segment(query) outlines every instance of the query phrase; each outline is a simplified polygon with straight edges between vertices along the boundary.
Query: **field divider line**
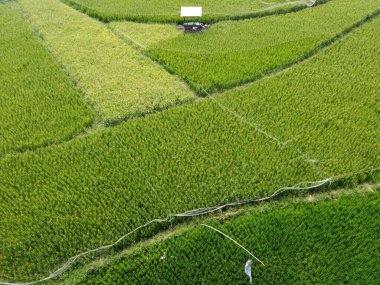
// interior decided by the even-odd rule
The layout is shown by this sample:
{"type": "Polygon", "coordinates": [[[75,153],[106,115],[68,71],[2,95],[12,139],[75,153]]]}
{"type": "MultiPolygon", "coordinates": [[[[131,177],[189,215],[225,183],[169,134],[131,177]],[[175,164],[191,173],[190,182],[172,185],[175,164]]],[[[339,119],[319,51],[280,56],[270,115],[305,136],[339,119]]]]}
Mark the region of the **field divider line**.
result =
{"type": "Polygon", "coordinates": [[[363,173],[376,171],[380,170],[380,166],[375,168],[367,169],[362,169],[361,171],[341,174],[316,181],[304,181],[291,186],[282,187],[278,189],[270,195],[259,198],[254,198],[236,202],[232,202],[222,205],[196,209],[177,214],[170,214],[165,218],[151,220],[144,224],[123,235],[113,243],[89,250],[69,258],[60,268],[53,272],[48,276],[44,278],[29,282],[14,283],[10,282],[0,281],[0,285],[31,285],[47,281],[57,277],[70,268],[80,257],[84,256],[107,249],[109,249],[117,245],[127,237],[140,230],[147,227],[152,224],[157,223],[166,223],[171,221],[176,218],[191,217],[196,217],[212,213],[228,207],[233,207],[270,200],[286,192],[295,191],[316,189],[329,183],[331,185],[332,182],[337,181],[342,178],[363,173]]]}
{"type": "Polygon", "coordinates": [[[41,27],[31,21],[30,13],[26,11],[25,7],[17,1],[17,3],[21,10],[23,19],[29,27],[39,40],[43,46],[50,55],[52,59],[59,68],[64,72],[71,82],[73,86],[77,91],[82,101],[90,110],[93,116],[92,124],[81,133],[76,136],[79,137],[85,135],[98,127],[104,120],[102,112],[97,108],[94,102],[90,99],[86,97],[86,93],[83,87],[80,86],[79,81],[74,75],[74,73],[63,61],[53,50],[46,39],[41,31],[41,27]]]}
{"type": "MultiPolygon", "coordinates": [[[[274,135],[266,131],[255,123],[251,121],[239,114],[235,111],[230,109],[219,102],[214,96],[210,94],[205,90],[203,90],[208,96],[205,98],[210,98],[214,102],[224,111],[234,116],[240,121],[253,128],[257,132],[262,134],[277,143],[277,144],[281,149],[285,148],[288,143],[295,139],[294,138],[284,142],[279,139],[274,135]]],[[[301,156],[297,157],[310,164],[315,171],[322,177],[329,176],[324,171],[316,166],[316,162],[320,159],[311,159],[307,153],[304,153],[298,148],[292,145],[291,149],[295,151],[301,156]]]]}
{"type": "Polygon", "coordinates": [[[142,44],[135,40],[126,33],[122,32],[120,32],[116,30],[109,25],[106,25],[107,28],[114,34],[119,38],[123,39],[123,37],[128,38],[126,39],[132,42],[132,43],[136,45],[140,48],[144,50],[147,50],[148,48],[142,44]]]}
{"type": "Polygon", "coordinates": [[[256,131],[262,134],[277,143],[279,147],[283,148],[286,144],[286,142],[284,142],[279,139],[275,136],[269,133],[263,129],[258,126],[257,124],[250,121],[246,118],[222,104],[215,98],[205,90],[203,88],[203,91],[207,93],[208,97],[206,98],[210,98],[213,103],[214,101],[216,105],[221,109],[227,113],[231,114],[232,115],[240,121],[251,127],[256,131]]]}

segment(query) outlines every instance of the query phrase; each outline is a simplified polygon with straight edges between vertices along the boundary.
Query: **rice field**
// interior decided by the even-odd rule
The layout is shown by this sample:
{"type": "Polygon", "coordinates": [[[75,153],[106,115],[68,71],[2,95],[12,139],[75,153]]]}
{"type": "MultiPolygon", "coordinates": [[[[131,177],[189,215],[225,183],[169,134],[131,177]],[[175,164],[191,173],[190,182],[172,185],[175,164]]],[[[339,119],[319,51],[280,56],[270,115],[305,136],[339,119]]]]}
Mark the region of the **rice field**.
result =
{"type": "MultiPolygon", "coordinates": [[[[378,238],[378,186],[380,171],[379,93],[380,87],[380,1],[376,0],[361,2],[350,0],[321,1],[316,6],[300,9],[283,5],[277,14],[261,14],[260,18],[240,19],[244,5],[270,5],[257,1],[225,1],[221,6],[234,20],[212,18],[218,22],[202,33],[184,34],[175,24],[166,24],[176,19],[162,17],[175,3],[169,0],[151,6],[141,1],[74,1],[90,7],[99,14],[90,13],[65,0],[21,0],[0,3],[0,284],[38,282],[32,284],[248,284],[244,270],[247,253],[199,224],[206,222],[239,240],[265,260],[266,267],[253,266],[254,282],[273,284],[374,284],[378,279],[376,242],[378,238]],[[162,239],[162,235],[177,228],[182,229],[180,234],[162,239]],[[153,12],[155,18],[144,18],[142,9],[153,12]],[[356,194],[341,187],[357,188],[364,191],[356,194]],[[325,196],[328,201],[315,201],[315,195],[325,196]],[[266,203],[249,203],[264,196],[266,203]],[[296,199],[300,195],[309,196],[307,202],[296,199]],[[146,238],[155,241],[146,247],[146,238]],[[202,214],[201,218],[190,218],[195,214],[202,214]],[[112,10],[125,13],[116,16],[112,10]],[[155,9],[160,4],[164,10],[155,9]]],[[[204,3],[205,11],[218,3],[210,0],[204,3]]],[[[279,5],[285,1],[270,1],[279,5]]]]}
{"type": "Polygon", "coordinates": [[[19,0],[32,25],[44,38],[51,51],[67,69],[82,90],[88,100],[93,104],[96,111],[105,123],[109,125],[129,118],[139,116],[193,99],[193,93],[181,80],[169,74],[160,66],[136,51],[126,44],[102,24],[66,6],[58,0],[19,0]]]}
{"type": "MultiPolygon", "coordinates": [[[[332,201],[300,202],[255,210],[244,216],[235,218],[219,217],[221,222],[213,220],[202,221],[202,224],[210,225],[233,238],[248,248],[265,263],[265,267],[253,260],[252,271],[253,281],[260,284],[324,284],[346,282],[350,284],[376,284],[379,276],[379,254],[372,238],[378,238],[378,230],[380,217],[376,207],[379,202],[379,192],[344,196],[332,201]],[[362,269],[363,262],[366,266],[362,269]]],[[[203,226],[197,225],[192,228],[160,242],[138,248],[104,263],[106,265],[89,268],[85,276],[78,276],[76,284],[168,284],[168,280],[173,284],[248,284],[249,277],[243,274],[244,265],[247,260],[247,253],[218,233],[203,226]]]]}
{"type": "Polygon", "coordinates": [[[70,139],[85,130],[93,121],[91,109],[81,100],[82,95],[78,91],[69,77],[60,67],[55,60],[45,49],[42,43],[23,20],[21,10],[18,4],[13,3],[0,4],[0,36],[1,40],[0,59],[0,157],[8,153],[22,151],[70,139]]]}
{"type": "Polygon", "coordinates": [[[312,54],[331,42],[340,34],[344,33],[353,26],[362,21],[369,15],[379,10],[380,4],[379,0],[369,0],[364,2],[352,0],[334,0],[310,9],[305,9],[296,13],[291,13],[256,19],[237,21],[225,21],[211,26],[207,33],[197,34],[186,34],[169,40],[165,40],[147,49],[151,56],[164,65],[172,72],[178,74],[185,80],[199,93],[205,95],[205,91],[215,92],[231,88],[261,78],[267,74],[295,63],[312,54]]]}

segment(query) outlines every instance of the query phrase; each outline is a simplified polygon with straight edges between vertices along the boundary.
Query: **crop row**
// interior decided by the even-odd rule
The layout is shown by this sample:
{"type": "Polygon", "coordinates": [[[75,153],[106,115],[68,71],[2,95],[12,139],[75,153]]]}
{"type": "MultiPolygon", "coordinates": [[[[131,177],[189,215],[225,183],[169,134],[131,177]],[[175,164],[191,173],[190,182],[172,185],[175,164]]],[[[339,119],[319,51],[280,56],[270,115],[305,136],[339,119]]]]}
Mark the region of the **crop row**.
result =
{"type": "Polygon", "coordinates": [[[66,74],[58,66],[34,33],[27,25],[22,18],[20,7],[14,2],[0,4],[0,127],[0,156],[9,152],[23,150],[67,139],[80,132],[92,122],[92,113],[83,102],[81,97],[66,74]]]}
{"type": "MultiPolygon", "coordinates": [[[[1,274],[15,281],[35,278],[54,269],[69,257],[87,249],[113,242],[123,234],[152,219],[196,208],[272,193],[275,189],[307,180],[318,180],[325,177],[379,166],[378,98],[379,48],[380,32],[377,28],[380,20],[377,18],[319,56],[277,76],[237,91],[235,98],[229,94],[198,101],[194,104],[164,111],[142,119],[136,119],[107,130],[85,136],[68,143],[29,153],[8,157],[0,161],[0,240],[3,245],[0,260],[1,274]],[[285,146],[279,145],[262,132],[257,131],[254,120],[258,121],[258,127],[289,141],[285,146]],[[306,161],[299,150],[309,152],[315,161],[306,161]],[[317,83],[305,79],[310,71],[317,83]],[[247,111],[251,108],[260,114],[260,119],[247,111]],[[242,102],[240,109],[234,109],[238,102],[242,102]],[[295,135],[287,137],[282,131],[295,135]],[[318,163],[319,158],[327,160],[318,163]]],[[[348,175],[341,182],[348,183],[365,180],[367,176],[348,175]]]]}
{"type": "Polygon", "coordinates": [[[201,34],[188,34],[161,42],[148,49],[151,56],[164,65],[167,69],[183,78],[197,91],[204,94],[203,89],[210,91],[215,91],[233,87],[243,83],[255,80],[270,72],[299,60],[329,43],[336,35],[342,33],[379,8],[380,0],[357,1],[353,0],[332,0],[323,5],[293,13],[256,19],[239,21],[228,21],[215,24],[208,31],[201,34]]]}
{"type": "MultiPolygon", "coordinates": [[[[253,211],[248,215],[230,220],[222,224],[211,222],[212,226],[234,238],[265,262],[265,267],[254,260],[252,267],[253,284],[376,284],[379,279],[380,257],[375,240],[379,240],[380,215],[377,206],[380,202],[380,192],[342,197],[335,201],[324,201],[313,204],[305,202],[258,211],[253,211]]],[[[244,264],[250,257],[239,247],[214,231],[199,226],[194,229],[149,247],[144,247],[132,253],[111,261],[107,266],[94,268],[77,284],[242,284],[248,284],[248,278],[244,273],[244,264]]]]}
{"type": "Polygon", "coordinates": [[[107,123],[121,120],[133,116],[137,116],[188,100],[192,99],[193,95],[189,88],[180,80],[166,72],[162,67],[140,54],[117,37],[101,23],[82,14],[57,0],[22,0],[21,3],[33,26],[41,33],[52,52],[63,64],[77,81],[79,86],[83,91],[87,99],[92,102],[95,108],[107,123]]]}
{"type": "MultiPolygon", "coordinates": [[[[147,2],[136,0],[116,0],[111,3],[99,0],[61,0],[65,3],[91,16],[106,22],[123,20],[143,22],[152,22],[179,23],[185,20],[179,16],[180,6],[202,6],[203,10],[203,17],[195,19],[205,22],[210,22],[229,19],[238,19],[256,17],[277,13],[284,13],[301,9],[306,7],[305,3],[309,1],[294,1],[278,0],[267,2],[256,0],[226,0],[222,1],[210,0],[203,1],[199,0],[183,0],[179,1],[171,0],[151,0],[147,2]]],[[[317,0],[322,3],[327,0],[317,0]]]]}

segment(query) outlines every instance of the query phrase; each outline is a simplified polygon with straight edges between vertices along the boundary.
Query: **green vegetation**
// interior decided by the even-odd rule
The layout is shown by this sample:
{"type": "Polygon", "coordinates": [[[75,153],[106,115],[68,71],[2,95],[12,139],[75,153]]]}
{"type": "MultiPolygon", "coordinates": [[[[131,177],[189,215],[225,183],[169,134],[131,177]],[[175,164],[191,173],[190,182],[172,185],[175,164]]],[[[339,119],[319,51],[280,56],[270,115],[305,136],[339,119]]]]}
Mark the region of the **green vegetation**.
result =
{"type": "MultiPolygon", "coordinates": [[[[376,18],[372,23],[363,26],[323,53],[279,75],[228,94],[222,94],[212,99],[199,100],[194,104],[164,111],[143,119],[136,119],[108,130],[86,136],[65,144],[21,155],[14,155],[0,161],[0,240],[5,245],[0,256],[0,268],[8,280],[24,280],[34,278],[54,269],[69,257],[82,251],[112,242],[123,234],[151,219],[190,209],[272,193],[277,188],[307,180],[313,180],[379,166],[378,129],[379,114],[378,109],[380,32],[378,28],[380,20],[376,18]],[[284,145],[278,144],[256,129],[256,125],[283,139],[293,140],[284,145]],[[300,151],[307,151],[315,161],[302,159],[300,151]],[[230,111],[238,112],[235,116],[230,111]]],[[[337,180],[341,183],[356,183],[376,174],[370,171],[359,175],[349,174],[337,180]]],[[[259,252],[258,256],[268,256],[259,252]]]]}
{"type": "Polygon", "coordinates": [[[13,151],[21,151],[68,139],[79,133],[92,123],[91,112],[82,101],[81,97],[75,89],[67,75],[62,72],[34,33],[23,20],[19,6],[16,2],[0,3],[0,119],[0,156],[13,151]]]}
{"type": "Polygon", "coordinates": [[[225,0],[221,1],[213,0],[151,0],[147,1],[133,0],[110,0],[106,1],[98,0],[61,0],[64,2],[89,15],[105,21],[116,20],[125,20],[145,22],[153,21],[158,22],[179,22],[183,21],[179,14],[181,6],[202,6],[204,15],[200,20],[209,22],[212,21],[233,18],[255,17],[271,13],[277,13],[297,10],[306,7],[307,0],[296,1],[291,2],[286,0],[271,0],[270,3],[262,3],[266,1],[252,0],[225,0]]]}
{"type": "Polygon", "coordinates": [[[145,24],[130,22],[113,22],[109,24],[109,25],[113,31],[128,40],[133,41],[138,44],[143,48],[149,48],[162,41],[174,38],[183,34],[179,31],[175,25],[165,24],[145,24]]]}
{"type": "Polygon", "coordinates": [[[375,11],[380,9],[380,0],[361,1],[351,0],[332,0],[326,4],[294,13],[257,19],[240,21],[228,21],[215,24],[207,32],[200,34],[186,34],[179,37],[161,42],[149,49],[150,54],[169,69],[182,77],[199,93],[203,93],[203,89],[214,91],[233,87],[243,83],[255,80],[270,72],[298,61],[314,51],[329,43],[336,35],[345,31],[375,11]]]}
{"type": "Polygon", "coordinates": [[[178,108],[139,120],[135,120],[112,129],[78,139],[67,144],[4,159],[0,163],[0,199],[1,203],[0,214],[2,218],[0,238],[7,246],[0,257],[0,266],[11,280],[26,280],[52,270],[67,258],[83,250],[97,247],[115,240],[124,233],[154,218],[203,206],[260,195],[271,192],[284,185],[291,185],[303,180],[314,180],[318,178],[310,164],[296,158],[298,154],[291,150],[284,150],[221,110],[216,106],[204,101],[191,108],[178,108]],[[12,219],[16,215],[24,215],[25,219],[12,219]]]}
{"type": "MultiPolygon", "coordinates": [[[[249,215],[228,220],[222,220],[221,224],[209,219],[207,223],[227,234],[249,249],[265,263],[265,268],[254,261],[252,268],[253,284],[376,284],[380,277],[380,255],[376,241],[379,240],[380,216],[378,209],[380,194],[378,190],[372,193],[344,196],[336,200],[312,203],[300,202],[285,206],[279,203],[271,203],[270,207],[251,211],[249,215]]],[[[248,284],[248,278],[244,273],[244,264],[248,258],[247,253],[227,239],[207,228],[199,226],[193,229],[148,247],[143,247],[110,262],[106,266],[92,268],[79,284],[229,284],[248,284]]]]}
{"type": "Polygon", "coordinates": [[[193,99],[193,94],[185,84],[173,76],[169,74],[161,67],[136,51],[118,38],[102,24],[70,8],[56,0],[21,0],[20,2],[28,15],[30,21],[43,36],[53,54],[62,61],[62,63],[76,80],[88,99],[94,104],[95,108],[108,124],[134,116],[138,116],[147,113],[189,100],[193,99]]]}
{"type": "Polygon", "coordinates": [[[276,135],[279,140],[287,143],[287,147],[292,147],[298,149],[303,153],[307,153],[309,158],[316,159],[315,163],[329,173],[379,166],[380,160],[380,151],[379,146],[380,138],[379,125],[380,115],[379,111],[380,103],[379,91],[380,87],[380,57],[376,55],[380,49],[379,15],[372,24],[361,27],[360,31],[356,32],[347,39],[336,44],[330,52],[318,55],[299,67],[285,71],[279,76],[262,80],[254,84],[231,91],[216,97],[217,102],[232,111],[237,112],[248,121],[252,121],[261,126],[265,126],[265,130],[276,135]]]}

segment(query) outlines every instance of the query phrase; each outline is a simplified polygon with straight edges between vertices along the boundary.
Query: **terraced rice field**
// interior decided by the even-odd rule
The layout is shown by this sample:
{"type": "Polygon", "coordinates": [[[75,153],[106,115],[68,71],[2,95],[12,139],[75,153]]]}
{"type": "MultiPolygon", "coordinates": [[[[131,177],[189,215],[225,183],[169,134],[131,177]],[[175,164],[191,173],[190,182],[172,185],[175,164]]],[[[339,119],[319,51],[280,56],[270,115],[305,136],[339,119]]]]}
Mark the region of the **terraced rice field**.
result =
{"type": "Polygon", "coordinates": [[[206,223],[235,238],[265,259],[266,267],[252,266],[254,282],[273,284],[376,284],[380,259],[375,247],[380,238],[378,231],[380,155],[379,109],[380,105],[380,1],[331,0],[318,2],[318,6],[297,8],[299,4],[279,5],[285,1],[270,1],[282,11],[270,15],[241,13],[251,3],[253,11],[269,4],[258,1],[226,1],[218,7],[236,19],[232,21],[217,17],[209,11],[218,4],[214,0],[204,3],[205,19],[219,20],[203,33],[185,34],[171,24],[174,1],[156,2],[74,0],[97,12],[92,13],[75,4],[56,0],[21,0],[0,2],[0,217],[0,284],[34,282],[56,284],[248,284],[243,265],[250,256],[235,244],[200,224],[206,223]],[[343,187],[353,188],[367,182],[373,185],[369,191],[340,190],[343,187]],[[304,196],[313,192],[309,202],[300,202],[296,195],[304,196]],[[266,195],[266,204],[249,203],[266,195]],[[178,233],[165,238],[159,238],[166,230],[178,233]],[[153,17],[143,18],[145,10],[153,13],[153,17]],[[277,191],[285,191],[287,195],[271,196],[277,191]],[[139,23],[140,19],[162,23],[139,23]],[[246,205],[242,212],[234,207],[246,205]],[[317,194],[328,190],[329,195],[317,194]]]}

